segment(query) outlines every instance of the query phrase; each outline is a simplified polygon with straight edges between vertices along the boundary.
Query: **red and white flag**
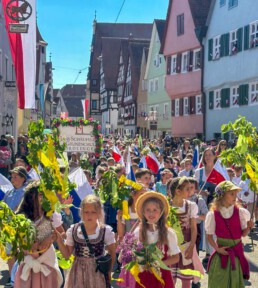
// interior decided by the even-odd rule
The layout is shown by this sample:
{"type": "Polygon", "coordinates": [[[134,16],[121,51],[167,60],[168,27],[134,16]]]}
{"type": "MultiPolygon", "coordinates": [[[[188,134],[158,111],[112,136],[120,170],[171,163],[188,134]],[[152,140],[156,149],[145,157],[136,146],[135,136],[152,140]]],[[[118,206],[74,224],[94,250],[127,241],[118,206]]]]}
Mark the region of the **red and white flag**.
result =
{"type": "Polygon", "coordinates": [[[120,161],[122,157],[122,156],[119,149],[117,148],[119,147],[113,146],[112,151],[113,149],[112,156],[115,160],[116,162],[120,162],[120,161]]]}
{"type": "MultiPolygon", "coordinates": [[[[10,33],[9,28],[9,24],[14,23],[18,23],[18,21],[13,20],[7,15],[6,8],[10,11],[17,11],[25,2],[17,1],[13,1],[11,4],[9,0],[2,0],[2,4],[5,18],[7,32],[9,40],[11,53],[13,62],[15,68],[15,72],[18,91],[18,107],[21,109],[35,109],[35,95],[36,73],[36,0],[30,0],[26,1],[32,6],[27,8],[26,13],[28,13],[29,9],[32,10],[31,16],[26,20],[21,23],[25,24],[29,24],[28,33],[10,33]]],[[[18,12],[14,12],[13,16],[21,14],[18,12]]]]}
{"type": "Polygon", "coordinates": [[[155,155],[153,154],[155,153],[149,152],[147,156],[145,158],[148,169],[149,169],[155,174],[157,174],[159,170],[160,166],[160,164],[155,155]]]}
{"type": "Polygon", "coordinates": [[[229,177],[229,176],[225,167],[221,165],[221,163],[219,159],[218,159],[215,164],[213,168],[206,181],[207,182],[212,183],[216,185],[222,182],[223,181],[230,180],[229,177]]]}

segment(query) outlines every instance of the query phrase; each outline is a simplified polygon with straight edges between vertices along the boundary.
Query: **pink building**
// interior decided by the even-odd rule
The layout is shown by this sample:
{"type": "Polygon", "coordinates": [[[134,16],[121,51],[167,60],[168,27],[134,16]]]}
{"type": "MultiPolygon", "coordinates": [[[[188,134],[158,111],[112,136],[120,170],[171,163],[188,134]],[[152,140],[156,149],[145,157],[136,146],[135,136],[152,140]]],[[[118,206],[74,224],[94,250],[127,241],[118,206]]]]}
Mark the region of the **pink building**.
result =
{"type": "Polygon", "coordinates": [[[167,69],[165,81],[165,85],[167,92],[171,99],[172,111],[172,136],[177,137],[202,137],[204,129],[204,116],[205,98],[202,87],[203,49],[201,43],[207,29],[205,25],[210,6],[211,0],[170,0],[166,20],[166,28],[161,50],[166,58],[167,69]]]}

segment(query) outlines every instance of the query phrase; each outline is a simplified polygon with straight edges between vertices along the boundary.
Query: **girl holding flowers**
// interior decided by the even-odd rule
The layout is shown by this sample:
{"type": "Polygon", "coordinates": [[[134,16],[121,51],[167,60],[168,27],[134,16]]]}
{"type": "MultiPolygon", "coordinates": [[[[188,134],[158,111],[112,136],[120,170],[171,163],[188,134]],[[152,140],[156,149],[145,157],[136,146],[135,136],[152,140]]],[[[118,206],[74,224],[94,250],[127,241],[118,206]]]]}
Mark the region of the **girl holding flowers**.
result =
{"type": "Polygon", "coordinates": [[[230,181],[224,181],[216,186],[215,190],[214,199],[211,208],[206,217],[205,223],[205,227],[209,243],[215,250],[210,259],[208,266],[208,276],[209,274],[208,285],[209,288],[218,287],[218,279],[221,279],[219,288],[241,288],[245,287],[244,283],[244,279],[249,279],[249,266],[244,254],[241,238],[247,235],[252,228],[254,224],[250,217],[249,211],[244,208],[238,207],[236,203],[237,194],[242,190],[230,181]],[[215,242],[212,235],[217,235],[217,241],[215,242]]]}
{"type": "Polygon", "coordinates": [[[172,274],[175,280],[180,279],[182,282],[182,288],[190,288],[191,284],[191,280],[193,280],[192,287],[200,287],[199,277],[195,276],[182,274],[178,270],[193,269],[200,272],[199,274],[204,275],[204,270],[200,260],[197,253],[196,248],[197,229],[196,218],[198,218],[198,207],[195,203],[188,200],[191,188],[190,183],[187,176],[180,177],[174,178],[168,184],[168,189],[170,193],[172,198],[171,203],[172,207],[176,208],[176,215],[178,220],[179,220],[183,236],[183,239],[180,239],[180,247],[181,253],[179,262],[172,267],[176,269],[175,273],[173,270],[172,274]]]}
{"type": "MultiPolygon", "coordinates": [[[[132,229],[136,228],[138,217],[135,210],[135,204],[139,196],[143,194],[143,189],[139,190],[133,190],[128,201],[130,219],[125,219],[122,215],[122,211],[118,209],[117,218],[117,228],[118,232],[119,242],[123,241],[124,236],[126,232],[131,232],[132,229]]],[[[123,268],[122,269],[119,278],[123,279],[122,283],[121,281],[116,284],[121,287],[134,287],[135,283],[135,281],[133,277],[130,273],[130,272],[123,268]]],[[[124,266],[125,262],[121,264],[124,266]]],[[[121,259],[118,260],[121,261],[121,259]]]]}
{"type": "Polygon", "coordinates": [[[15,288],[37,288],[41,287],[56,288],[60,287],[63,281],[61,273],[59,269],[54,247],[52,244],[53,243],[55,234],[53,229],[61,227],[62,222],[57,219],[55,221],[52,216],[53,222],[46,216],[46,212],[42,208],[42,195],[39,191],[40,183],[39,181],[34,181],[29,183],[25,190],[24,198],[19,207],[17,213],[22,213],[35,224],[36,232],[36,240],[31,249],[31,251],[26,251],[24,260],[21,263],[15,276],[14,285],[15,288]]]}
{"type": "Polygon", "coordinates": [[[115,260],[115,238],[110,226],[103,225],[104,214],[102,205],[100,199],[94,195],[88,195],[81,203],[81,219],[84,221],[71,226],[66,233],[67,237],[65,243],[64,243],[60,234],[58,234],[57,242],[60,251],[65,258],[69,258],[74,250],[75,258],[71,269],[68,273],[65,283],[65,288],[101,288],[110,287],[111,271],[107,277],[99,271],[96,271],[96,262],[95,257],[97,258],[105,254],[105,248],[107,249],[112,258],[111,270],[115,260]],[[90,254],[90,249],[86,242],[82,229],[82,225],[84,225],[90,244],[94,250],[94,255],[90,254]]]}
{"type": "MultiPolygon", "coordinates": [[[[165,196],[156,192],[146,192],[138,198],[136,205],[136,212],[141,222],[139,226],[136,229],[134,233],[139,240],[143,245],[147,245],[155,243],[162,252],[163,254],[163,262],[167,267],[178,262],[180,250],[177,244],[177,238],[175,232],[166,225],[169,211],[169,204],[165,196]]],[[[142,284],[136,283],[135,287],[138,288],[142,287],[141,284],[145,287],[149,287],[162,288],[160,287],[169,288],[174,287],[171,271],[156,267],[160,271],[160,275],[164,282],[163,283],[157,278],[152,269],[148,269],[148,265],[152,264],[154,263],[146,263],[146,269],[139,273],[140,283],[142,284]]]]}

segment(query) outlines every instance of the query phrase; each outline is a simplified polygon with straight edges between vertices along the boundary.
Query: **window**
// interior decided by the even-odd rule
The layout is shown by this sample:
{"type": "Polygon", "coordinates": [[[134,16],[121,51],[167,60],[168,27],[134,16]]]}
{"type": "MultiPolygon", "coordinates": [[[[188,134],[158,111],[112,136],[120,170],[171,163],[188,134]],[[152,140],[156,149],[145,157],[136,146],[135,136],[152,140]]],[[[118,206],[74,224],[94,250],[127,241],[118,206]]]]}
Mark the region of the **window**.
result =
{"type": "Polygon", "coordinates": [[[179,116],[179,99],[175,99],[175,115],[176,117],[179,116]]]}
{"type": "Polygon", "coordinates": [[[202,96],[201,95],[197,95],[196,98],[196,114],[202,114],[202,96]]]}
{"type": "Polygon", "coordinates": [[[177,70],[177,55],[173,55],[171,59],[171,75],[174,74],[176,74],[177,70]]]}
{"type": "Polygon", "coordinates": [[[221,90],[215,90],[214,93],[214,109],[220,109],[221,107],[221,90]]]}
{"type": "Polygon", "coordinates": [[[229,5],[228,3],[229,7],[228,5],[229,9],[236,7],[238,4],[238,0],[229,0],[229,5]]]}
{"type": "Polygon", "coordinates": [[[154,66],[159,67],[159,66],[161,62],[161,56],[158,54],[156,54],[156,56],[154,60],[154,66]]]}
{"type": "Polygon", "coordinates": [[[92,100],[91,105],[92,103],[92,110],[97,110],[97,100],[92,100]]]}
{"type": "Polygon", "coordinates": [[[213,46],[213,60],[219,59],[220,57],[220,40],[221,36],[220,35],[216,37],[213,40],[214,45],[213,46]]]}
{"type": "Polygon", "coordinates": [[[237,53],[237,30],[232,31],[230,33],[229,52],[230,55],[233,55],[237,53]]]}
{"type": "Polygon", "coordinates": [[[188,52],[184,52],[182,55],[182,64],[181,71],[182,73],[186,73],[187,72],[188,64],[188,52]]]}
{"type": "Polygon", "coordinates": [[[2,50],[0,50],[0,76],[3,76],[3,61],[2,54],[2,50]]]}
{"type": "Polygon", "coordinates": [[[92,85],[95,86],[97,85],[97,80],[95,79],[92,80],[92,85]]]}
{"type": "Polygon", "coordinates": [[[226,0],[220,0],[220,7],[224,6],[226,4],[226,0]]]}
{"type": "Polygon", "coordinates": [[[250,24],[250,46],[251,48],[256,47],[258,46],[258,21],[255,22],[250,24]]]}
{"type": "Polygon", "coordinates": [[[201,68],[201,51],[199,48],[198,50],[194,50],[193,61],[193,70],[197,70],[201,68]]]}
{"type": "Polygon", "coordinates": [[[184,97],[184,115],[189,115],[189,98],[188,97],[184,97]]]}
{"type": "Polygon", "coordinates": [[[184,34],[184,14],[181,14],[177,16],[177,35],[179,36],[184,34]]]}
{"type": "Polygon", "coordinates": [[[230,99],[231,107],[238,107],[239,105],[239,87],[235,86],[233,87],[231,87],[230,99]]]}
{"type": "Polygon", "coordinates": [[[252,82],[254,83],[250,83],[249,88],[250,86],[250,91],[249,96],[250,94],[250,99],[249,103],[252,104],[257,104],[258,102],[258,82],[252,82]]]}
{"type": "Polygon", "coordinates": [[[153,86],[153,80],[149,80],[149,92],[153,92],[154,91],[153,86]]]}
{"type": "Polygon", "coordinates": [[[168,119],[168,103],[165,103],[164,106],[164,112],[163,117],[164,119],[168,119]]]}
{"type": "Polygon", "coordinates": [[[159,85],[159,79],[157,78],[154,80],[155,86],[154,85],[155,90],[153,91],[158,91],[158,85],[159,87],[158,83],[159,85]]]}
{"type": "Polygon", "coordinates": [[[8,75],[8,67],[9,63],[8,58],[9,57],[5,56],[5,79],[8,80],[9,80],[8,75]]]}

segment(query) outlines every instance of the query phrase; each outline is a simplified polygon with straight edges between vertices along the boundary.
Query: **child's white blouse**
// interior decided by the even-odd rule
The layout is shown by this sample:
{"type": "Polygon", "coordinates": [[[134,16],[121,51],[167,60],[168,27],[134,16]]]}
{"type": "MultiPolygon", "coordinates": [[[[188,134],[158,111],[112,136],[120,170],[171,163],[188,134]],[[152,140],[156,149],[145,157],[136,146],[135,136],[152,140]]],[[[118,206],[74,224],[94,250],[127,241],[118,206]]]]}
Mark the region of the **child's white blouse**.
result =
{"type": "MultiPolygon", "coordinates": [[[[183,205],[182,207],[176,207],[177,209],[177,213],[180,214],[185,213],[186,211],[186,201],[188,202],[188,212],[190,216],[190,218],[198,218],[198,207],[196,203],[194,202],[188,201],[190,200],[184,200],[183,205]]],[[[174,207],[172,203],[173,208],[174,207]]]]}
{"type": "MultiPolygon", "coordinates": [[[[104,242],[107,246],[112,244],[115,243],[115,237],[114,233],[109,225],[105,225],[106,230],[105,233],[104,242]]],[[[70,225],[72,226],[66,231],[66,235],[67,237],[65,243],[69,246],[74,246],[73,233],[73,229],[74,225],[70,225]]],[[[95,233],[96,234],[88,235],[89,240],[91,240],[95,239],[99,236],[100,228],[101,227],[97,226],[95,233]]],[[[77,230],[77,237],[80,239],[85,239],[82,233],[80,225],[77,230]]]]}
{"type": "MultiPolygon", "coordinates": [[[[206,233],[210,235],[214,235],[215,233],[216,226],[214,213],[213,211],[209,211],[207,215],[206,214],[205,227],[206,233]]],[[[247,228],[247,223],[250,219],[250,213],[247,209],[243,208],[239,208],[239,213],[241,226],[242,230],[246,228],[247,228]]],[[[222,207],[220,210],[220,212],[223,218],[228,219],[233,215],[234,207],[234,205],[227,207],[222,207]]]]}
{"type": "MultiPolygon", "coordinates": [[[[178,243],[176,233],[170,228],[168,228],[167,239],[168,237],[168,250],[167,254],[170,256],[181,253],[180,248],[179,250],[178,243]]],[[[147,230],[147,243],[150,244],[157,243],[158,241],[159,230],[151,231],[147,230]]],[[[138,239],[139,237],[139,227],[137,227],[134,232],[135,235],[138,239]]]]}

